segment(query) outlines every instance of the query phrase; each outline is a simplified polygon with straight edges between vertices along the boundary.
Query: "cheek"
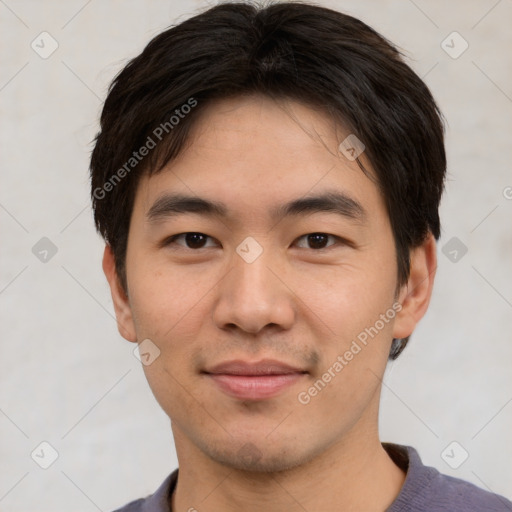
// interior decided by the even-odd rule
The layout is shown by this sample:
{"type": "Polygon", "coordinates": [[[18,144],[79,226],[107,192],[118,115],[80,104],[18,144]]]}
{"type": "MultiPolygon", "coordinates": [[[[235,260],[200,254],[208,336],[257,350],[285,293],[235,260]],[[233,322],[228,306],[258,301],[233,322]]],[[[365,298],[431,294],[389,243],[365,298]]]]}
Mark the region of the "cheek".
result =
{"type": "Polygon", "coordinates": [[[141,340],[149,338],[159,349],[159,355],[151,364],[143,366],[146,378],[158,403],[166,411],[186,410],[194,406],[195,401],[186,390],[190,388],[191,367],[201,345],[201,329],[210,313],[204,309],[208,307],[208,291],[213,285],[199,272],[192,272],[176,267],[170,272],[167,266],[159,267],[152,265],[141,265],[133,267],[133,271],[130,277],[131,293],[131,303],[137,337],[141,340]]]}
{"type": "Polygon", "coordinates": [[[138,336],[152,337],[165,343],[183,331],[190,332],[191,326],[196,325],[198,316],[204,315],[203,307],[207,300],[206,293],[215,284],[198,269],[194,270],[183,267],[153,264],[145,266],[142,264],[133,266],[133,271],[130,276],[130,303],[132,308],[138,336]]]}
{"type": "Polygon", "coordinates": [[[333,335],[340,335],[344,337],[357,335],[361,330],[374,324],[376,320],[392,306],[395,288],[394,265],[387,265],[381,261],[378,265],[362,256],[359,261],[350,265],[344,264],[326,269],[316,269],[310,272],[302,272],[296,284],[297,294],[305,306],[303,313],[309,317],[313,312],[324,322],[333,335]]]}
{"type": "Polygon", "coordinates": [[[331,408],[336,404],[333,410],[362,410],[380,384],[379,376],[383,374],[388,359],[396,310],[393,306],[395,285],[393,266],[385,271],[371,266],[363,260],[356,266],[339,270],[321,288],[313,278],[309,283],[309,287],[312,292],[307,301],[308,308],[316,314],[305,312],[311,320],[318,316],[325,327],[323,331],[325,337],[319,336],[317,341],[322,361],[312,382],[320,381],[318,386],[322,391],[316,406],[327,409],[326,414],[331,415],[331,408]]]}

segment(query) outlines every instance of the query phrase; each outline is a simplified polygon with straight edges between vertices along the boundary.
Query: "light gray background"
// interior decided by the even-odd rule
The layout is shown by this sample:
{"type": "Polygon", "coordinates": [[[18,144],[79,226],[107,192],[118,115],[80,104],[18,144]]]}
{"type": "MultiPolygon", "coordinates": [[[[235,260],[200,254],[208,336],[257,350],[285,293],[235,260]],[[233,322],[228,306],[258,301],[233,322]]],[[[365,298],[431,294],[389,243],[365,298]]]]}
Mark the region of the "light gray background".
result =
{"type": "MultiPolygon", "coordinates": [[[[56,1],[0,0],[1,75],[0,80],[1,125],[0,138],[2,184],[0,196],[1,261],[0,284],[1,323],[0,394],[0,511],[107,511],[153,491],[177,464],[169,422],[152,395],[131,345],[118,335],[108,288],[101,270],[102,241],[95,232],[89,205],[88,160],[105,91],[114,74],[159,31],[200,11],[206,1],[56,1]],[[39,467],[30,455],[44,440],[56,449],[60,457],[46,470],[39,467]],[[60,45],[48,59],[41,58],[30,46],[46,30],[60,45]],[[44,264],[31,250],[42,237],[48,237],[59,251],[44,264]]],[[[447,119],[448,182],[441,209],[443,232],[438,248],[439,266],[431,306],[401,357],[389,366],[385,379],[381,418],[382,440],[416,446],[425,463],[512,499],[512,271],[511,262],[512,132],[511,0],[448,1],[402,0],[368,1],[330,0],[319,3],[360,17],[406,51],[411,65],[426,80],[447,119]],[[454,60],[440,45],[455,30],[470,44],[468,50],[454,60]],[[467,253],[453,263],[440,249],[455,236],[467,247],[467,253]],[[460,444],[447,452],[457,461],[466,449],[470,457],[457,469],[451,469],[440,454],[453,440],[460,444]]],[[[45,447],[35,450],[41,463],[51,455],[45,447]]],[[[461,39],[444,43],[461,50],[461,39]]]]}

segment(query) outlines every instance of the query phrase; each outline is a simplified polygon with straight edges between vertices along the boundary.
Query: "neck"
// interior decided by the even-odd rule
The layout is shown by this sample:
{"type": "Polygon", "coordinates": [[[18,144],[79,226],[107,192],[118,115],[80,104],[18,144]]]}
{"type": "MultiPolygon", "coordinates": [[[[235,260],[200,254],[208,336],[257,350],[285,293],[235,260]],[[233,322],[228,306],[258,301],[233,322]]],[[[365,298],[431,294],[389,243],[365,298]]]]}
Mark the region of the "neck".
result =
{"type": "Polygon", "coordinates": [[[309,510],[335,511],[386,510],[398,495],[405,479],[405,474],[391,459],[379,441],[377,428],[363,436],[358,428],[358,440],[351,434],[328,448],[319,456],[302,465],[287,470],[274,473],[248,472],[227,467],[205,457],[186,437],[174,423],[173,430],[178,455],[179,467],[178,481],[172,499],[172,512],[198,509],[202,512],[233,511],[257,512],[263,510],[267,512],[277,512],[285,509],[289,512],[309,510]]]}

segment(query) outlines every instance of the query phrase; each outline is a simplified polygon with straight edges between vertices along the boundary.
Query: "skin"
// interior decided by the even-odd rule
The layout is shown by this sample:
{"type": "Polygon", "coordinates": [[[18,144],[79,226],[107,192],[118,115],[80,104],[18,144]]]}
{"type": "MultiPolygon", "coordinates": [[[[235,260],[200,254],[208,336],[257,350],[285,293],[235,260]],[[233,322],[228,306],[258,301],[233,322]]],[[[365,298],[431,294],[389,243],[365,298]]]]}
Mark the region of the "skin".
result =
{"type": "Polygon", "coordinates": [[[339,134],[324,114],[292,101],[280,104],[266,97],[254,96],[220,101],[208,106],[192,132],[188,147],[160,173],[141,179],[136,195],[129,232],[126,263],[128,294],[120,287],[111,248],[105,248],[103,267],[112,292],[120,334],[132,343],[149,339],[160,349],[160,355],[143,370],[158,402],[170,418],[179,464],[179,478],[172,502],[173,511],[296,511],[385,510],[399,494],[405,476],[384,451],[378,436],[378,416],[381,387],[392,339],[409,336],[428,308],[436,269],[436,245],[432,235],[411,252],[411,274],[396,298],[397,268],[393,236],[384,203],[374,183],[336,149],[347,133],[339,134]],[[274,358],[308,371],[300,380],[271,399],[247,402],[224,394],[201,370],[231,359],[258,361],[264,358],[274,358]],[[342,191],[358,201],[367,213],[364,223],[327,212],[270,220],[271,207],[328,189],[342,191]],[[225,203],[231,215],[223,220],[190,214],[148,222],[147,212],[163,192],[182,192],[225,203]],[[296,396],[318,380],[365,328],[372,326],[398,300],[402,309],[306,406],[296,396]],[[248,235],[254,238],[264,250],[256,260],[248,264],[235,250],[248,235]],[[161,245],[169,236],[188,232],[208,234],[201,248],[191,248],[183,236],[167,247],[161,245]],[[335,236],[322,238],[323,252],[307,240],[310,233],[324,233],[335,236]]]}

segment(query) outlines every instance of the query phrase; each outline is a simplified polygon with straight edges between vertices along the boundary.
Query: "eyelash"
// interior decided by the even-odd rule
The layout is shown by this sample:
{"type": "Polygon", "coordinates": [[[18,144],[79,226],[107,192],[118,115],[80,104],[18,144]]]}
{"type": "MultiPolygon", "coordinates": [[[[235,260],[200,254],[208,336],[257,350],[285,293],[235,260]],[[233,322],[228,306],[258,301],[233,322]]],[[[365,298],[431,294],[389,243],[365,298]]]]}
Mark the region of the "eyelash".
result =
{"type": "MultiPolygon", "coordinates": [[[[179,250],[183,249],[197,252],[203,249],[207,249],[209,247],[203,247],[195,249],[180,245],[175,242],[178,238],[185,236],[189,234],[201,235],[210,239],[214,238],[199,232],[185,232],[183,233],[177,234],[167,238],[161,243],[162,247],[167,247],[172,245],[176,245],[180,246],[179,250]]],[[[347,240],[337,236],[328,233],[318,232],[312,232],[301,236],[296,240],[298,240],[311,235],[323,235],[334,239],[338,242],[332,245],[319,249],[311,249],[312,251],[317,252],[321,252],[326,251],[337,245],[347,245],[353,247],[354,245],[347,240]]]]}

